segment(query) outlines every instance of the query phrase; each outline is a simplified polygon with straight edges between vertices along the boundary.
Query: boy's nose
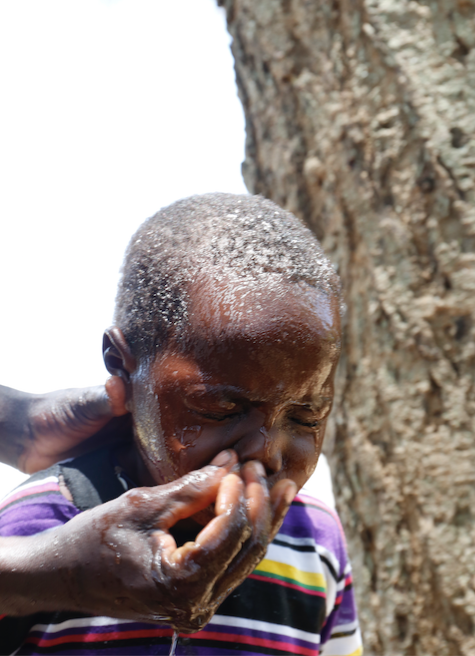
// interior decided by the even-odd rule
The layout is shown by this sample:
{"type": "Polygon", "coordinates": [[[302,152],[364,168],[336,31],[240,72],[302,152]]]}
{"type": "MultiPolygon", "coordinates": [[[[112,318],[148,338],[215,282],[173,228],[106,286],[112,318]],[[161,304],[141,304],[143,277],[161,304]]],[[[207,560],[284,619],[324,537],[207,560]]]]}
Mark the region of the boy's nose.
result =
{"type": "Polygon", "coordinates": [[[233,447],[237,453],[240,461],[242,463],[252,460],[259,460],[263,465],[266,471],[267,476],[277,473],[282,470],[283,460],[278,428],[274,427],[267,430],[260,421],[258,426],[256,426],[242,437],[233,447]]]}

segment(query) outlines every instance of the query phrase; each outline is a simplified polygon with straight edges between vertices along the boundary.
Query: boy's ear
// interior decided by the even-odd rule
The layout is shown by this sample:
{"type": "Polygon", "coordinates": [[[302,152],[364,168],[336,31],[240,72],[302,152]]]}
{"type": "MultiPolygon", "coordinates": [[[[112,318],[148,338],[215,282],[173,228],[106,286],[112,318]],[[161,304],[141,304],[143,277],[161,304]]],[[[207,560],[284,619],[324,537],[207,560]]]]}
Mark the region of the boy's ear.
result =
{"type": "Polygon", "coordinates": [[[122,378],[124,382],[128,382],[131,374],[135,371],[137,363],[123,334],[120,328],[114,326],[108,329],[104,332],[103,343],[103,356],[105,365],[109,373],[114,376],[118,376],[122,378]]]}

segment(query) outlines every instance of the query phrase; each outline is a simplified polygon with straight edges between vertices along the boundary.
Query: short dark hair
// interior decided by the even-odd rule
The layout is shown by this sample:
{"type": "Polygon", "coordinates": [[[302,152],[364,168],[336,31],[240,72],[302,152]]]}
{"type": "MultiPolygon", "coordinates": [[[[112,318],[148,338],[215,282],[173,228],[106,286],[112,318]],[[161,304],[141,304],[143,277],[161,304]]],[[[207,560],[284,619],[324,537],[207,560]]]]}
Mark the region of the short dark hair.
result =
{"type": "Polygon", "coordinates": [[[314,234],[295,216],[260,196],[215,193],[195,196],[176,202],[158,212],[143,223],[131,239],[124,258],[116,301],[115,322],[122,330],[135,356],[142,357],[151,355],[173,335],[179,335],[186,328],[188,300],[187,292],[190,284],[213,267],[236,276],[259,279],[264,286],[271,275],[283,282],[303,282],[337,298],[341,304],[341,289],[339,279],[314,234]]]}

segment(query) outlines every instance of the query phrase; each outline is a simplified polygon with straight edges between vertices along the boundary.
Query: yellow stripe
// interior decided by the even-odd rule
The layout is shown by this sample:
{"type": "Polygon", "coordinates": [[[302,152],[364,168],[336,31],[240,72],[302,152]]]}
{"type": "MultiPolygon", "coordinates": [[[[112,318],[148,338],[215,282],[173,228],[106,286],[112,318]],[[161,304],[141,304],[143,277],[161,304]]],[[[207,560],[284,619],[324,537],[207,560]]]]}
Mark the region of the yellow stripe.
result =
{"type": "Polygon", "coordinates": [[[343,654],[335,655],[332,656],[362,656],[363,654],[363,647],[361,646],[360,645],[357,649],[349,654],[347,653],[343,654]]]}
{"type": "Polygon", "coordinates": [[[345,656],[362,656],[363,654],[363,650],[362,646],[360,646],[354,651],[350,654],[344,655],[345,656]]]}
{"type": "Polygon", "coordinates": [[[275,561],[264,559],[255,569],[256,572],[265,572],[287,578],[304,585],[319,587],[326,590],[326,584],[324,576],[319,573],[315,573],[305,572],[290,565],[275,561]]]}

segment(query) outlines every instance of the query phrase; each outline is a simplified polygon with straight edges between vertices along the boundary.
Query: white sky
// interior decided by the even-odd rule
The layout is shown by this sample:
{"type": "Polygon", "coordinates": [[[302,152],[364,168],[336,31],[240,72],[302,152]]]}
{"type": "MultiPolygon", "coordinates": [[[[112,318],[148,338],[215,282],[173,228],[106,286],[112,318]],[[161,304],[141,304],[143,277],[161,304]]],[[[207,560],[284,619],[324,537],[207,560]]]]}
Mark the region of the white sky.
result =
{"type": "MultiPolygon", "coordinates": [[[[32,392],[102,383],[106,375],[101,356],[102,332],[111,322],[118,272],[127,241],[141,222],[164,205],[191,194],[215,191],[246,193],[240,172],[244,148],[244,120],[235,89],[233,66],[223,12],[210,0],[4,0],[0,4],[0,181],[0,289],[2,362],[0,383],[32,392]]],[[[0,467],[0,492],[13,484],[11,471],[0,467]]]]}

